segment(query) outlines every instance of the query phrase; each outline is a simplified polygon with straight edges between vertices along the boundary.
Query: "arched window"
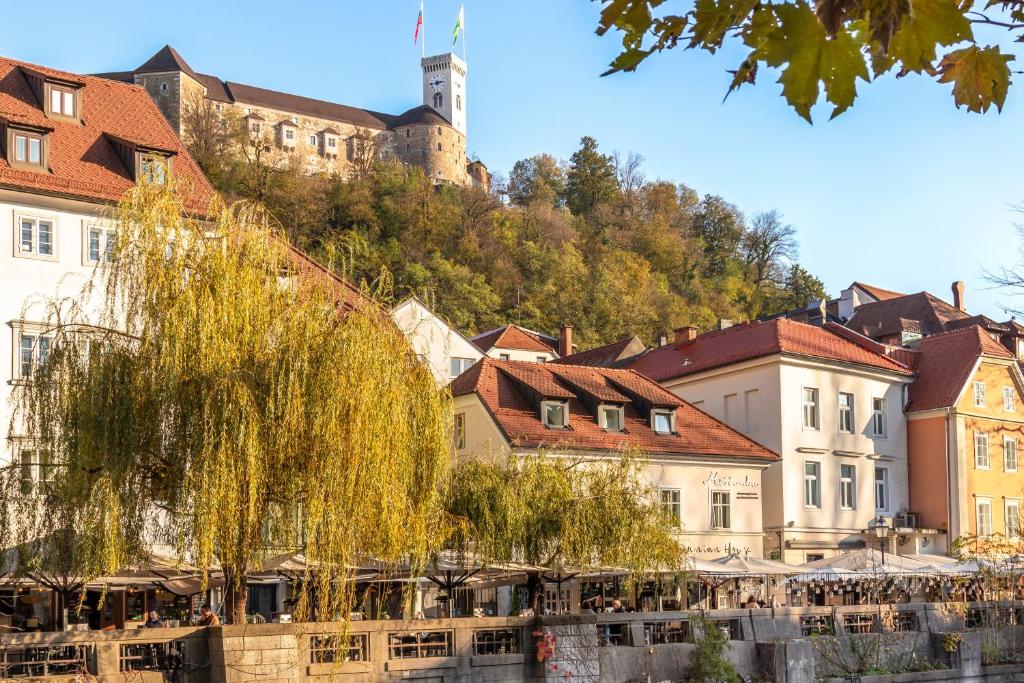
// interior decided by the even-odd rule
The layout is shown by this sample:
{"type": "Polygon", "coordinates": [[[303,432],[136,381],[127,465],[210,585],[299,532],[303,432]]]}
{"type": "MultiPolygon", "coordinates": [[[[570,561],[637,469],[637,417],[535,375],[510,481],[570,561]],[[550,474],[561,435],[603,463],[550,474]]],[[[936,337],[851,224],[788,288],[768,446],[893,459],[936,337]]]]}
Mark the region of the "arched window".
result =
{"type": "Polygon", "coordinates": [[[461,95],[456,95],[456,109],[460,111],[461,111],[462,107],[462,104],[461,95]]]}
{"type": "Polygon", "coordinates": [[[437,149],[438,151],[442,151],[442,144],[443,143],[439,142],[437,144],[437,149]]]}
{"type": "Polygon", "coordinates": [[[433,97],[433,105],[435,109],[440,109],[443,105],[443,95],[440,93],[435,93],[433,97]]]}

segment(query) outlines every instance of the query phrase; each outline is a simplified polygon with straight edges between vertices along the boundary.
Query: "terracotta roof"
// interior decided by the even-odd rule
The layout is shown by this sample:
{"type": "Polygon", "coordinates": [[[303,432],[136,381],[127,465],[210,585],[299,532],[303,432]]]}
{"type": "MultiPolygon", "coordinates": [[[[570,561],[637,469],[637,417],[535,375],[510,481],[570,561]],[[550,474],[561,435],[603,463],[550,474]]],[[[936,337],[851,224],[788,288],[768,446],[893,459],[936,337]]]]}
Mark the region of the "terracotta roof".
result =
{"type": "Polygon", "coordinates": [[[451,125],[451,123],[442,115],[430,106],[424,105],[419,105],[391,119],[389,123],[390,127],[398,127],[408,125],[425,123],[430,124],[436,124],[451,125]]]}
{"type": "Polygon", "coordinates": [[[181,180],[186,204],[190,210],[201,212],[207,208],[213,189],[145,90],[136,86],[102,78],[68,73],[0,57],[0,118],[49,129],[49,173],[12,169],[5,158],[0,158],[0,187],[107,203],[115,202],[136,183],[112,144],[111,139],[125,140],[142,147],[175,151],[172,163],[175,175],[181,180]],[[82,82],[80,123],[47,118],[22,69],[40,73],[47,77],[82,82]]]}
{"type": "Polygon", "coordinates": [[[633,336],[619,341],[559,358],[551,362],[568,365],[579,365],[603,367],[615,367],[647,349],[639,337],[633,336]]]}
{"type": "Polygon", "coordinates": [[[338,276],[308,255],[289,244],[292,266],[303,271],[308,274],[327,277],[333,284],[342,307],[348,310],[352,310],[363,304],[373,304],[372,300],[368,299],[355,287],[346,280],[338,276]]]}
{"type": "Polygon", "coordinates": [[[175,49],[169,45],[166,45],[143,64],[134,70],[135,73],[155,73],[181,71],[187,74],[196,81],[200,81],[199,77],[175,49]]]}
{"type": "Polygon", "coordinates": [[[854,282],[852,286],[858,287],[879,301],[905,296],[904,294],[870,285],[860,282],[854,282]]]}
{"type": "Polygon", "coordinates": [[[900,374],[910,374],[909,368],[893,360],[828,329],[796,322],[785,318],[745,323],[700,335],[692,342],[677,343],[653,349],[630,363],[629,367],[657,381],[662,381],[740,362],[778,354],[807,357],[866,366],[900,374]]]}
{"type": "Polygon", "coordinates": [[[890,336],[908,328],[909,321],[914,321],[923,335],[935,334],[946,330],[949,322],[969,317],[966,313],[927,292],[912,294],[862,305],[857,308],[851,319],[847,322],[847,326],[862,334],[874,338],[890,336]]]}
{"type": "Polygon", "coordinates": [[[557,447],[584,450],[616,451],[634,448],[651,455],[684,455],[737,458],[767,462],[777,461],[779,456],[691,405],[682,401],[653,382],[630,370],[540,364],[484,358],[453,381],[450,386],[453,396],[476,394],[511,444],[524,448],[557,447]],[[651,429],[644,401],[631,398],[624,406],[625,428],[624,432],[611,432],[601,429],[595,416],[585,405],[593,398],[587,391],[599,387],[601,391],[629,394],[623,389],[630,387],[637,392],[656,397],[675,412],[676,434],[658,434],[651,429]],[[569,429],[549,429],[541,422],[538,404],[514,377],[525,371],[532,377],[547,375],[547,381],[561,386],[569,392],[569,429]],[[586,383],[588,390],[577,388],[586,383]],[[564,380],[571,377],[572,385],[564,380]]]}
{"type": "Polygon", "coordinates": [[[958,320],[949,321],[946,325],[947,330],[952,330],[975,325],[979,326],[988,331],[1002,333],[1006,334],[1018,331],[1008,323],[999,323],[989,317],[982,314],[978,314],[958,320]]]}
{"type": "Polygon", "coordinates": [[[969,381],[976,362],[983,355],[1002,359],[1013,360],[1013,356],[980,327],[972,326],[964,329],[931,335],[919,341],[915,348],[919,355],[916,369],[918,376],[915,382],[910,385],[910,399],[907,412],[920,411],[954,406],[965,384],[969,381]]]}
{"type": "Polygon", "coordinates": [[[503,327],[485,332],[471,338],[472,342],[485,353],[493,348],[552,353],[557,353],[557,340],[527,329],[514,325],[508,325],[503,327]]]}

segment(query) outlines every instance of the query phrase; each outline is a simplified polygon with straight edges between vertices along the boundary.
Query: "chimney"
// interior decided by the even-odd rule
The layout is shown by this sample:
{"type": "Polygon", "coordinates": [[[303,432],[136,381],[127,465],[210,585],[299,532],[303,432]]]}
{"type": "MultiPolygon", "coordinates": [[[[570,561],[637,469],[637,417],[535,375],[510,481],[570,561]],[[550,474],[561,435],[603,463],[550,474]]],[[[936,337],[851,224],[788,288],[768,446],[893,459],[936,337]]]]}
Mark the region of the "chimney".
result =
{"type": "Polygon", "coordinates": [[[560,357],[565,357],[571,355],[573,352],[572,337],[572,327],[568,325],[563,324],[560,330],[558,345],[558,353],[560,357]]]}
{"type": "Polygon", "coordinates": [[[687,342],[692,342],[697,338],[699,331],[697,327],[691,326],[684,327],[678,328],[673,332],[675,336],[674,340],[676,344],[687,342]]]}
{"type": "Polygon", "coordinates": [[[956,281],[952,283],[953,303],[954,307],[961,311],[966,312],[965,299],[965,286],[963,281],[956,281]]]}
{"type": "Polygon", "coordinates": [[[657,345],[660,347],[665,346],[668,344],[668,338],[667,334],[663,334],[659,336],[657,345]]]}
{"type": "Polygon", "coordinates": [[[733,326],[734,322],[730,319],[718,319],[718,325],[717,330],[723,330],[733,326]]]}

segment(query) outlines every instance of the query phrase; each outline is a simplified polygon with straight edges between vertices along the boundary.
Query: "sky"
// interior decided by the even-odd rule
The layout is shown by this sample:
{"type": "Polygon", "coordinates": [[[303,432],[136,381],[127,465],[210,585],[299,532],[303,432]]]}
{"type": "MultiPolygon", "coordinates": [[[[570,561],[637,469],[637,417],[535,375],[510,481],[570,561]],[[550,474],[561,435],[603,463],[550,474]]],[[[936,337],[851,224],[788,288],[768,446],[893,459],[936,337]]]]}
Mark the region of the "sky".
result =
{"type": "MultiPolygon", "coordinates": [[[[594,35],[600,4],[585,0],[465,1],[466,36],[454,49],[468,60],[468,152],[505,175],[516,160],[545,152],[567,160],[585,134],[597,139],[603,151],[640,154],[647,177],[685,183],[702,194],[719,194],[748,214],[777,208],[798,230],[801,263],[824,281],[832,296],[855,280],[906,293],[926,290],[949,301],[951,281],[966,281],[968,310],[1005,320],[1004,306],[1024,308],[1024,296],[991,289],[983,273],[1021,261],[1014,224],[1024,220],[1012,207],[1023,203],[1024,82],[1011,92],[1002,113],[972,114],[955,109],[949,87],[918,76],[861,83],[854,108],[830,123],[828,106],[816,107],[813,127],[798,117],[780,97],[775,73],[763,69],[757,85],[739,90],[723,101],[731,69],[743,60],[742,48],[725,49],[716,54],[677,50],[650,58],[636,73],[599,77],[619,49],[618,37],[594,35]]],[[[123,2],[119,0],[50,0],[44,24],[33,3],[8,3],[0,27],[0,55],[82,73],[132,69],[169,42],[195,70],[225,79],[396,114],[421,102],[420,49],[411,42],[419,0],[348,0],[123,2]],[[42,36],[24,26],[42,27],[42,36]]],[[[449,51],[460,0],[425,0],[425,35],[428,54],[449,51]]],[[[691,2],[668,0],[681,11],[691,2]]]]}

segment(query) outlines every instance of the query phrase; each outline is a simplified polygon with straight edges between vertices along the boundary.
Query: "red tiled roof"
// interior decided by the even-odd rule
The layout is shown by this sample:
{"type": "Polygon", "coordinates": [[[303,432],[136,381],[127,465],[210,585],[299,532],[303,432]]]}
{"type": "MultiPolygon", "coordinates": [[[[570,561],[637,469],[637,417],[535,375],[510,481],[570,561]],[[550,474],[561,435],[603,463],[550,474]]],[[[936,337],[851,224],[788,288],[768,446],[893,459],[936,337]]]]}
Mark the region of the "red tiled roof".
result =
{"type": "Polygon", "coordinates": [[[507,349],[552,353],[556,353],[557,342],[530,330],[514,325],[509,325],[483,333],[471,338],[472,342],[485,353],[494,347],[507,349]]]}
{"type": "Polygon", "coordinates": [[[650,380],[630,370],[501,361],[486,357],[453,381],[450,386],[453,396],[476,394],[511,444],[526,448],[557,447],[584,450],[616,451],[635,448],[647,454],[688,455],[739,458],[770,462],[778,460],[779,456],[668,392],[650,380]],[[641,402],[632,400],[624,405],[625,432],[609,432],[600,428],[595,416],[585,406],[589,389],[601,386],[603,391],[654,397],[654,405],[675,408],[676,434],[658,434],[652,430],[641,402]],[[549,382],[563,386],[573,396],[569,400],[569,430],[547,429],[541,421],[538,408],[513,376],[528,371],[531,377],[546,373],[549,382]],[[563,383],[563,378],[572,380],[572,384],[563,383]]]}
{"type": "Polygon", "coordinates": [[[918,377],[910,386],[910,401],[906,411],[913,412],[954,406],[965,384],[969,381],[976,362],[983,355],[1012,361],[1013,355],[978,326],[928,336],[918,342],[915,348],[919,357],[916,367],[918,377]]]}
{"type": "Polygon", "coordinates": [[[634,349],[630,354],[642,352],[645,348],[643,343],[636,335],[613,343],[579,352],[556,359],[551,362],[567,365],[577,365],[607,367],[615,367],[617,363],[623,360],[623,353],[633,345],[634,349]]]}
{"type": "Polygon", "coordinates": [[[662,381],[730,364],[778,354],[809,357],[830,361],[858,364],[901,374],[911,374],[905,366],[825,328],[800,323],[784,318],[745,323],[700,335],[692,342],[673,344],[653,349],[630,364],[630,368],[657,381],[662,381]]]}
{"type": "Polygon", "coordinates": [[[894,298],[905,296],[904,294],[870,285],[860,282],[854,282],[853,285],[861,289],[869,294],[877,300],[882,301],[894,298]]]}
{"type": "Polygon", "coordinates": [[[111,138],[118,138],[145,147],[175,152],[172,165],[175,176],[180,180],[187,209],[198,212],[205,211],[213,194],[212,188],[145,90],[133,85],[102,78],[68,73],[0,57],[0,118],[49,129],[49,172],[35,172],[11,168],[5,157],[0,159],[0,187],[107,203],[115,203],[135,182],[111,143],[111,138]],[[80,123],[47,118],[22,69],[38,72],[48,77],[82,83],[80,123]]]}
{"type": "Polygon", "coordinates": [[[863,335],[874,338],[887,337],[905,330],[928,335],[946,331],[948,323],[969,317],[966,313],[927,292],[917,293],[861,305],[847,323],[848,327],[863,335]]]}

